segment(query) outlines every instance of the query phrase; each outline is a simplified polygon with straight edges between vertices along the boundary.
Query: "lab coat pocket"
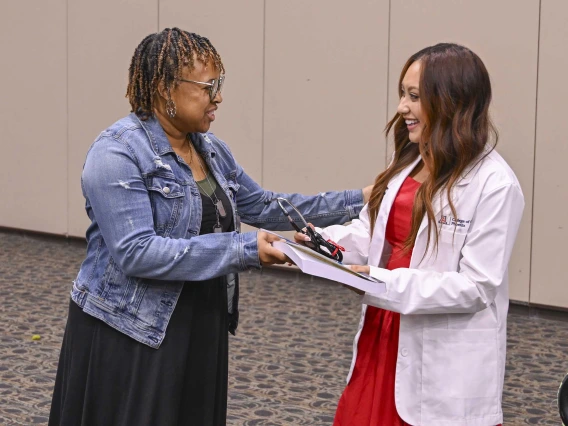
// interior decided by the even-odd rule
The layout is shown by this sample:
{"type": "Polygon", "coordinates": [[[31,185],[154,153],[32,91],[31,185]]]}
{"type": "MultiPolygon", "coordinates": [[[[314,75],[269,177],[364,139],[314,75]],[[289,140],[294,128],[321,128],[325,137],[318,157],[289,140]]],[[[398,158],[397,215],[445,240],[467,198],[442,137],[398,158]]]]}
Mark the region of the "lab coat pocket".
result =
{"type": "Polygon", "coordinates": [[[429,419],[442,418],[460,418],[477,417],[497,413],[499,400],[499,377],[498,329],[468,330],[445,329],[424,329],[422,387],[422,411],[429,419]]]}
{"type": "Polygon", "coordinates": [[[439,234],[439,239],[440,243],[445,244],[451,244],[455,249],[459,250],[463,245],[467,234],[458,230],[454,232],[453,228],[450,229],[442,229],[439,234]]]}
{"type": "Polygon", "coordinates": [[[436,260],[436,270],[441,271],[457,271],[460,259],[461,259],[461,250],[465,244],[466,234],[458,230],[454,231],[453,227],[452,229],[442,229],[439,233],[438,237],[439,245],[436,260]]]}

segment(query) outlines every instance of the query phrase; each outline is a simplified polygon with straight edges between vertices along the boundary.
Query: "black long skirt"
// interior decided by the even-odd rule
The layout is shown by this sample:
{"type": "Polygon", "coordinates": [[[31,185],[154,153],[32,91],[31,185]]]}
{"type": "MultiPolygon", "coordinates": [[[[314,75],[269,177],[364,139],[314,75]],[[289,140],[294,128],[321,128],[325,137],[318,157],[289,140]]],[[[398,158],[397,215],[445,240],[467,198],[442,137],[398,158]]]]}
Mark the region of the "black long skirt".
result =
{"type": "Polygon", "coordinates": [[[96,318],[85,313],[71,300],[56,379],[49,422],[49,426],[141,426],[145,425],[174,426],[182,425],[217,426],[226,424],[228,360],[227,300],[226,283],[222,278],[199,282],[186,282],[167,329],[166,336],[159,349],[153,349],[119,332],[96,318]]]}

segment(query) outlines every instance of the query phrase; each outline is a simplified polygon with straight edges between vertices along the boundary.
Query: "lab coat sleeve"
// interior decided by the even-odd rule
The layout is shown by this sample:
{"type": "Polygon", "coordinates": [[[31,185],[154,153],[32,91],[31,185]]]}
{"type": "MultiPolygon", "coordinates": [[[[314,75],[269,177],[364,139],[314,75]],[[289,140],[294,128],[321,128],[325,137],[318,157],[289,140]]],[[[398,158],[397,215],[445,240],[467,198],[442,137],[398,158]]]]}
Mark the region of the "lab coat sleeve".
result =
{"type": "Polygon", "coordinates": [[[343,253],[343,263],[350,265],[366,265],[368,257],[370,241],[370,226],[368,210],[368,203],[363,208],[359,215],[359,219],[355,219],[348,225],[334,225],[322,229],[318,228],[315,229],[327,240],[329,239],[346,249],[343,253]]]}
{"type": "Polygon", "coordinates": [[[505,281],[509,261],[521,219],[524,206],[524,200],[520,188],[514,184],[508,184],[495,189],[481,197],[462,249],[458,270],[453,272],[440,272],[402,268],[391,271],[371,266],[370,275],[385,282],[387,291],[381,295],[365,294],[362,303],[406,314],[474,313],[489,307],[495,298],[498,288],[505,281]]]}

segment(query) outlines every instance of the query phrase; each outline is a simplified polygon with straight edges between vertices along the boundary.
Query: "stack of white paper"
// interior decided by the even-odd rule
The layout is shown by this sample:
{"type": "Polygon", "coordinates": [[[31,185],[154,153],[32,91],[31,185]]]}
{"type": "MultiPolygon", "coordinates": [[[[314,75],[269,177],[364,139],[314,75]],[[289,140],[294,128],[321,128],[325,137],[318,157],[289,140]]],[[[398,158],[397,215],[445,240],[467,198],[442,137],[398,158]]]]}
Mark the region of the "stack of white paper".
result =
{"type": "Polygon", "coordinates": [[[367,275],[358,273],[353,271],[349,268],[306,247],[286,239],[280,241],[276,241],[272,243],[273,247],[281,251],[289,257],[304,273],[315,276],[338,282],[368,293],[379,294],[386,291],[386,287],[384,282],[377,280],[367,275]]]}

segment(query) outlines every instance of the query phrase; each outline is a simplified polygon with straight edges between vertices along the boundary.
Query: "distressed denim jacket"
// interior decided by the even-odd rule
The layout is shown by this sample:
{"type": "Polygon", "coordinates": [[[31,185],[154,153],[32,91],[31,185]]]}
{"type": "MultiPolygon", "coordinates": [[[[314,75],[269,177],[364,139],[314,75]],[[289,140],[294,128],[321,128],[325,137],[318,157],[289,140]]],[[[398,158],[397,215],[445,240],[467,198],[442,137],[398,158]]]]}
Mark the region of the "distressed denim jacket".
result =
{"type": "MultiPolygon", "coordinates": [[[[159,122],[153,117],[144,121],[131,113],[101,133],[88,152],[82,175],[82,188],[91,224],[87,231],[87,253],[71,291],[71,298],[86,312],[138,341],[155,348],[159,347],[165,336],[165,331],[185,281],[198,281],[228,276],[229,312],[236,307],[236,273],[260,266],[257,244],[257,232],[240,233],[236,222],[234,232],[199,235],[202,214],[201,197],[189,167],[173,150],[159,122]]],[[[363,205],[362,190],[323,193],[313,196],[274,193],[263,189],[248,176],[235,160],[226,144],[210,133],[200,134],[190,134],[194,146],[203,156],[210,170],[231,201],[235,219],[254,226],[274,230],[287,230],[292,228],[275,202],[270,202],[274,197],[283,196],[295,204],[308,220],[320,226],[342,223],[357,217],[363,205]]],[[[234,333],[238,312],[232,312],[229,328],[234,333]]]]}

